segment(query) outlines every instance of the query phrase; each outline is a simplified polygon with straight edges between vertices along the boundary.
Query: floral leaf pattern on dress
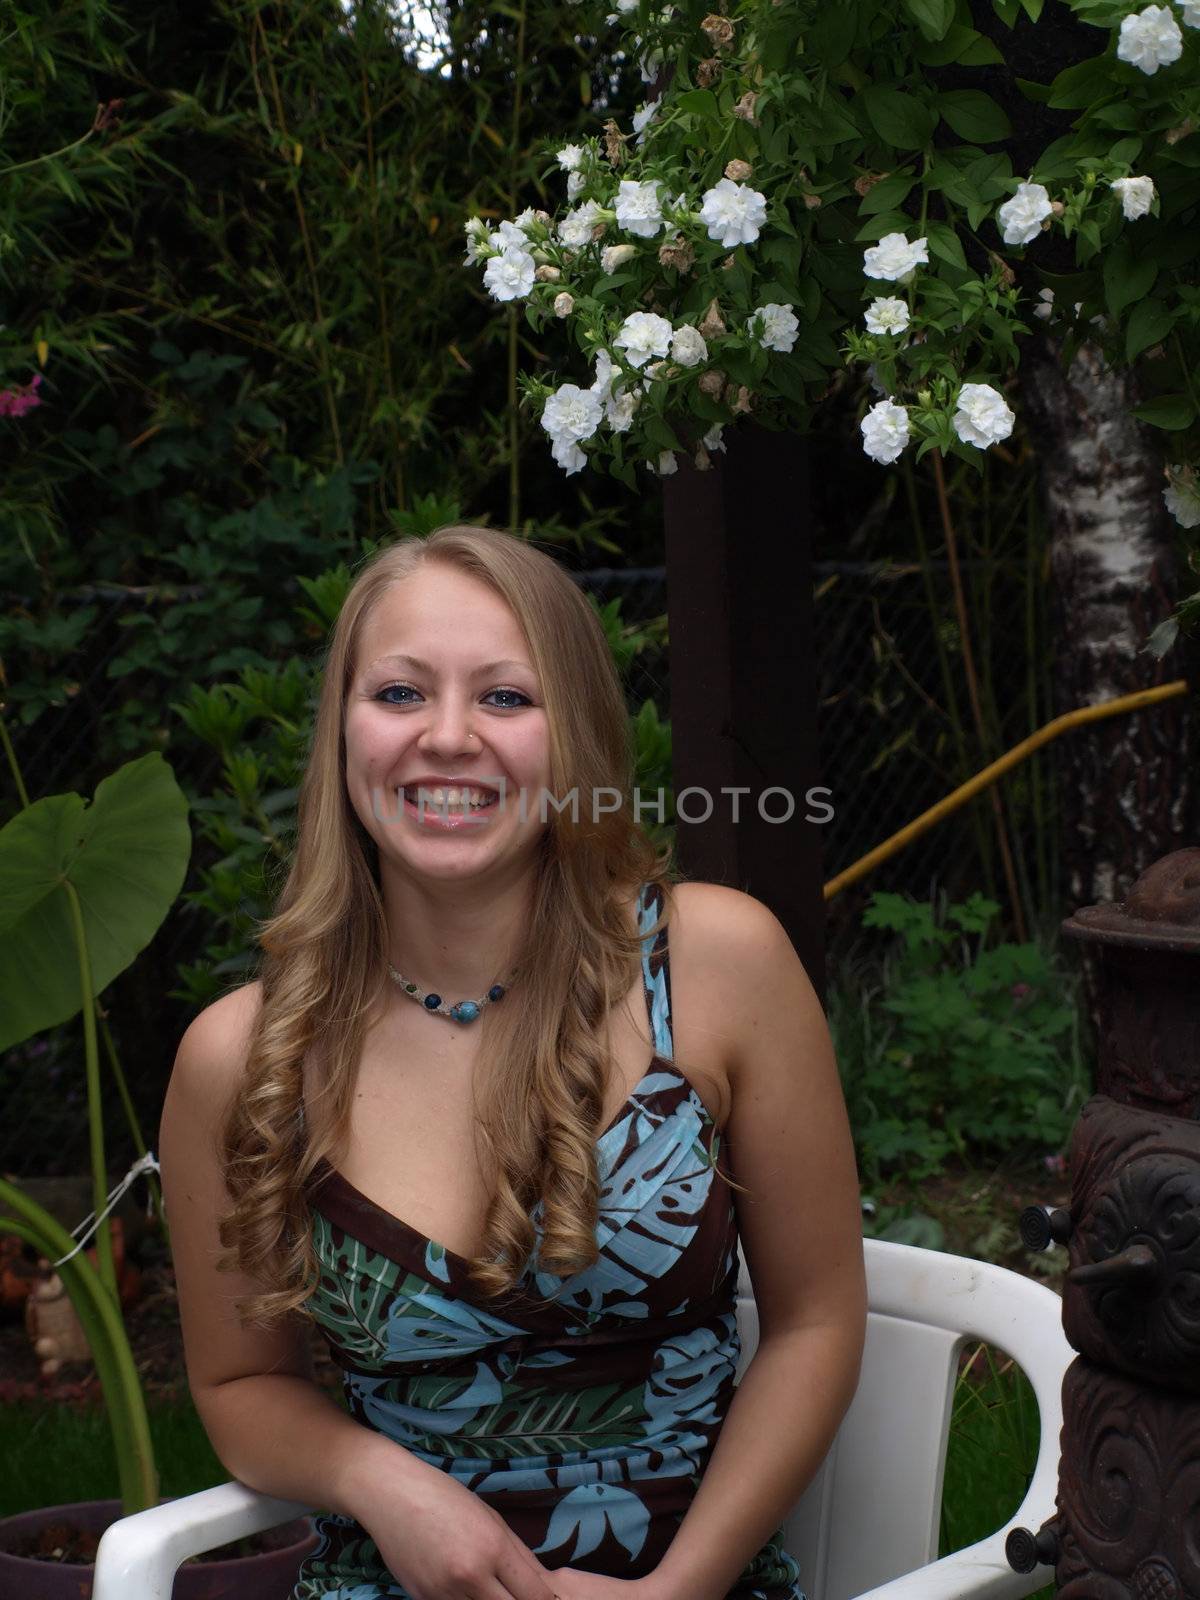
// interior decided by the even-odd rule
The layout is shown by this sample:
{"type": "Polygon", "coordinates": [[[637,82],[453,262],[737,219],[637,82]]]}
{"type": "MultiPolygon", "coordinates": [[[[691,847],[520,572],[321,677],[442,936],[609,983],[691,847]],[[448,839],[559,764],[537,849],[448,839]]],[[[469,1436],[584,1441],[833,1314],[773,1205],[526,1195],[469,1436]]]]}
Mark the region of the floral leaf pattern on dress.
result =
{"type": "MultiPolygon", "coordinates": [[[[667,929],[650,934],[662,906],[658,893],[644,892],[639,910],[644,988],[655,1054],[644,1076],[595,1144],[600,1193],[596,1263],[565,1280],[531,1266],[516,1289],[492,1300],[480,1294],[465,1260],[381,1209],[329,1168],[318,1169],[311,1198],[320,1280],[308,1305],[342,1370],[351,1416],[444,1471],[491,1505],[549,1569],[569,1565],[627,1580],[646,1576],[663,1557],[701,1479],[732,1397],[739,1352],[736,1318],[736,1230],[731,1191],[717,1169],[721,1138],[697,1090],[673,1064],[667,929]]],[[[331,1514],[317,1519],[322,1542],[303,1564],[292,1600],[410,1600],[365,1530],[350,1518],[331,1514]]],[[[728,1600],[803,1600],[797,1564],[774,1537],[746,1568],[728,1600]]]]}

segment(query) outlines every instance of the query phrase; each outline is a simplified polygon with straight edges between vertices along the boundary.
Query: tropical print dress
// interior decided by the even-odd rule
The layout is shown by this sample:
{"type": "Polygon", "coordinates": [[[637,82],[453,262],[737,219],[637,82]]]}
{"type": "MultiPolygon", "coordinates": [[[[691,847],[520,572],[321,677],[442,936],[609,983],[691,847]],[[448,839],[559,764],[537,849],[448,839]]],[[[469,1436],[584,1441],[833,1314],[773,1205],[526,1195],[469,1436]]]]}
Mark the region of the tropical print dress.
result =
{"type": "MultiPolygon", "coordinates": [[[[566,1280],[531,1269],[505,1297],[487,1298],[472,1284],[466,1261],[380,1208],[327,1166],[313,1177],[314,1233],[322,1276],[309,1305],[343,1374],[350,1413],[481,1495],[550,1569],[567,1565],[627,1580],[650,1574],[666,1551],[699,1483],[732,1397],[739,1347],[735,1316],[736,1233],[731,1191],[715,1169],[721,1136],[689,1081],[673,1065],[666,927],[651,935],[662,893],[650,885],[641,894],[642,969],[656,1052],[643,1078],[596,1143],[601,1188],[597,1263],[566,1280]]],[[[301,1568],[292,1600],[409,1600],[362,1526],[338,1513],[317,1518],[320,1543],[301,1568]]],[[[780,1548],[778,1534],[745,1569],[729,1600],[803,1600],[796,1561],[780,1548]]]]}

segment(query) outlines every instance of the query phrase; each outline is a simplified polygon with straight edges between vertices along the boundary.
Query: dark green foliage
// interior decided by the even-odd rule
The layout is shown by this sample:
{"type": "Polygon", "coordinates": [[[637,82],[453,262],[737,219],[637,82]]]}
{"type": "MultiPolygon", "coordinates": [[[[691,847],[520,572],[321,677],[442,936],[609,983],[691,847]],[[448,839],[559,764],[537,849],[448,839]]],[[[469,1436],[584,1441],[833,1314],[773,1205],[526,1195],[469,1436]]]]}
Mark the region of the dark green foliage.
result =
{"type": "Polygon", "coordinates": [[[891,931],[896,937],[874,982],[843,982],[831,997],[831,1020],[862,1172],[869,1182],[899,1169],[915,1180],[938,1172],[949,1157],[1058,1150],[1087,1091],[1080,1061],[1072,981],[1048,949],[1036,943],[986,945],[998,907],[978,894],[940,911],[902,896],[876,892],[863,918],[864,925],[891,931]]]}

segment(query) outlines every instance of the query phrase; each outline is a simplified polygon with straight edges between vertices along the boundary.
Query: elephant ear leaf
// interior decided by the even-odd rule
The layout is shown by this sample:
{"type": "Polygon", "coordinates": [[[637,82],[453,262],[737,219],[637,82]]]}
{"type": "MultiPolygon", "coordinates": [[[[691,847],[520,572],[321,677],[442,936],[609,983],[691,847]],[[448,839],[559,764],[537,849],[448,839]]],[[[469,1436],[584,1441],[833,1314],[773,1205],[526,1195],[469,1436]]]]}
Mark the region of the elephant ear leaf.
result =
{"type": "Polygon", "coordinates": [[[191,850],[187,800],[163,755],[154,751],[126,764],[99,784],[90,806],[76,793],[47,797],[28,806],[0,830],[0,1051],[74,1016],[82,1007],[82,990],[71,903],[63,884],[71,883],[79,899],[95,994],[99,994],[150,943],[182,888],[191,850]]]}

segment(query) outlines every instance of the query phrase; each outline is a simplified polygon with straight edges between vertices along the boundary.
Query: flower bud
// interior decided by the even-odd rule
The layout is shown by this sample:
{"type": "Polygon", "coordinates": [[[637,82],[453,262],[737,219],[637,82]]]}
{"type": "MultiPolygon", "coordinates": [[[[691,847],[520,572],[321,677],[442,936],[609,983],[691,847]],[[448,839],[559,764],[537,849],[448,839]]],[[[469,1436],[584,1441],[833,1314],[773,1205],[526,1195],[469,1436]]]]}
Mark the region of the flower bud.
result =
{"type": "Polygon", "coordinates": [[[814,193],[808,192],[802,192],[802,201],[806,208],[812,210],[819,208],[822,204],[822,200],[820,196],[814,193]]]}
{"type": "Polygon", "coordinates": [[[737,390],[736,395],[730,403],[732,411],[736,414],[750,412],[751,408],[752,395],[746,386],[739,386],[737,390]]]}
{"type": "Polygon", "coordinates": [[[624,243],[607,247],[601,251],[601,266],[603,271],[610,274],[629,261],[635,258],[637,254],[637,247],[628,243],[624,243]]]}
{"type": "Polygon", "coordinates": [[[698,325],[699,331],[706,340],[722,335],[727,332],[727,328],[720,314],[717,296],[712,298],[703,318],[698,325]]]}
{"type": "Polygon", "coordinates": [[[672,268],[681,273],[689,272],[695,261],[695,251],[692,243],[681,235],[676,235],[674,239],[662,244],[658,252],[658,259],[661,265],[672,268]]]}
{"type": "Polygon", "coordinates": [[[698,380],[698,387],[701,392],[712,399],[719,399],[726,383],[726,373],[717,369],[709,369],[702,373],[698,380]]]}
{"type": "Polygon", "coordinates": [[[614,168],[620,167],[625,162],[625,152],[624,147],[626,136],[621,133],[615,120],[610,118],[603,125],[604,140],[607,159],[614,168]]]}
{"type": "MultiPolygon", "coordinates": [[[[1064,204],[1060,201],[1053,201],[1051,204],[1051,210],[1054,216],[1060,217],[1064,214],[1065,208],[1064,204]]],[[[1043,231],[1048,226],[1048,222],[1043,224],[1043,231]]]]}
{"type": "Polygon", "coordinates": [[[751,90],[744,93],[732,109],[732,115],[753,125],[758,126],[758,120],[755,115],[755,107],[757,99],[757,92],[751,90]]]}
{"type": "Polygon", "coordinates": [[[542,265],[535,268],[534,277],[536,282],[554,282],[559,280],[561,276],[561,269],[551,265],[542,265]]]}
{"type": "Polygon", "coordinates": [[[734,34],[734,25],[728,18],[714,13],[706,16],[700,24],[700,29],[708,38],[714,49],[727,48],[732,42],[734,34]]]}
{"type": "Polygon", "coordinates": [[[724,169],[724,176],[732,181],[743,182],[751,177],[753,169],[750,163],[739,158],[733,158],[726,165],[724,169]]]}
{"type": "Polygon", "coordinates": [[[696,469],[700,471],[711,470],[711,458],[708,452],[702,444],[698,449],[694,457],[694,464],[696,469]]]}
{"type": "Polygon", "coordinates": [[[574,298],[569,292],[563,291],[556,296],[553,303],[554,315],[559,318],[564,318],[570,315],[574,308],[574,298]]]}
{"type": "Polygon", "coordinates": [[[695,71],[695,76],[698,87],[704,88],[711,87],[721,75],[723,65],[717,57],[711,57],[700,60],[697,64],[695,71]]]}

